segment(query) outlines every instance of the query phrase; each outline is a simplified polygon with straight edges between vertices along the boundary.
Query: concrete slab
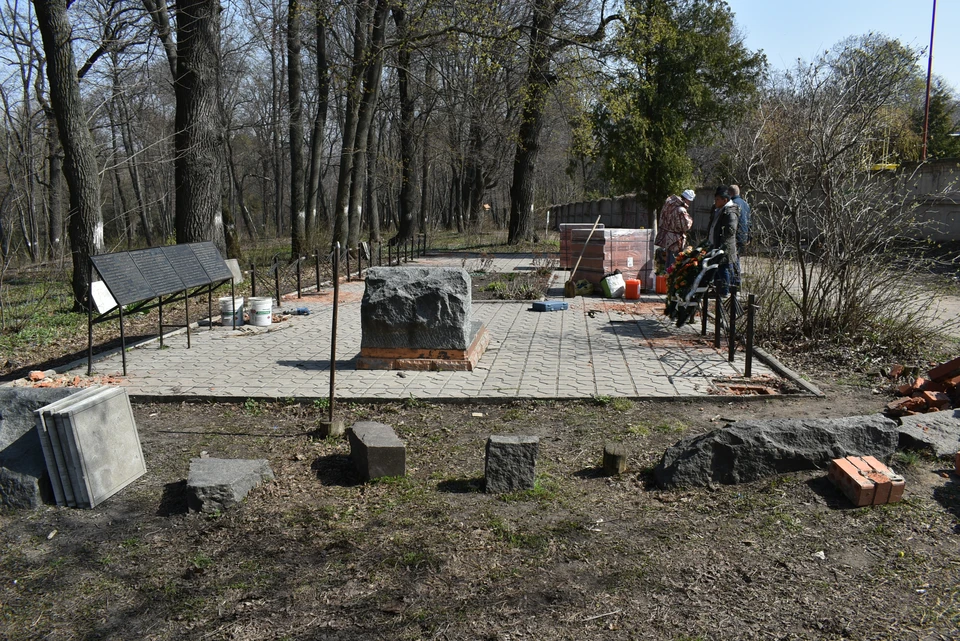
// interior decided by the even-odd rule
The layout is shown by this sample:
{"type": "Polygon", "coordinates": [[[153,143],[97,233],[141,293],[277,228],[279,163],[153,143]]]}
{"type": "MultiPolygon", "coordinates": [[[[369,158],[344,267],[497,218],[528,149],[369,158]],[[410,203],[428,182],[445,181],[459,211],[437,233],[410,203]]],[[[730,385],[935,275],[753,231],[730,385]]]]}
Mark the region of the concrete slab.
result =
{"type": "Polygon", "coordinates": [[[72,484],[70,480],[61,444],[52,413],[58,410],[67,404],[74,403],[107,389],[101,386],[81,389],[66,397],[42,407],[35,412],[35,421],[55,499],[58,505],[75,507],[76,503],[72,484]]]}
{"type": "Polygon", "coordinates": [[[69,449],[68,460],[80,463],[76,470],[77,484],[73,487],[78,497],[78,506],[93,508],[143,475],[147,471],[128,395],[124,388],[108,388],[106,391],[68,406],[53,415],[64,429],[60,436],[66,435],[69,449]],[[85,502],[82,506],[79,499],[85,502]]]}
{"type": "Polygon", "coordinates": [[[238,504],[255,487],[266,481],[272,480],[274,475],[266,459],[247,460],[242,459],[198,458],[191,460],[187,486],[188,506],[191,510],[208,513],[224,510],[238,504]]]}

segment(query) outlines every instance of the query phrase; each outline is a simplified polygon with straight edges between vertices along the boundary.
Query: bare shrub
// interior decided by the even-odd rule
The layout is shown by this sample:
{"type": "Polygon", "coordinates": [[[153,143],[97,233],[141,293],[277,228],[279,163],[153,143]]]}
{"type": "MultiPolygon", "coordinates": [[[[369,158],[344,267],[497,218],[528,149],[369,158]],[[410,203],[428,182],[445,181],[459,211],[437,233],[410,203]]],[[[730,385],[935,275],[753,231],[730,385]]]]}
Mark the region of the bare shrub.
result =
{"type": "Polygon", "coordinates": [[[880,171],[872,169],[878,142],[889,136],[891,120],[895,120],[913,81],[916,54],[895,41],[871,36],[845,42],[838,50],[776,81],[764,94],[750,118],[732,137],[733,175],[744,176],[754,204],[752,227],[756,257],[747,263],[745,286],[762,297],[758,329],[761,337],[774,340],[829,341],[845,343],[868,341],[892,353],[917,349],[935,330],[922,321],[930,316],[932,298],[914,295],[921,265],[906,254],[911,242],[927,234],[915,215],[919,202],[910,189],[916,177],[908,171],[880,171]]]}

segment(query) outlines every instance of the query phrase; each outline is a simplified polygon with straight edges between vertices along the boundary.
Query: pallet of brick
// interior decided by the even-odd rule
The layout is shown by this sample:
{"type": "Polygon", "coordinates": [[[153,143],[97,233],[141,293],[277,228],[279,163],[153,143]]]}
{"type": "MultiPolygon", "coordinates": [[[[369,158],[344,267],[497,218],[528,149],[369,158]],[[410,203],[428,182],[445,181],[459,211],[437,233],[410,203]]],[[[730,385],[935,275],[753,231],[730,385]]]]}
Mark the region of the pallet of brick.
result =
{"type": "Polygon", "coordinates": [[[831,460],[828,470],[828,477],[856,507],[899,502],[902,497],[905,486],[904,479],[874,457],[870,456],[860,457],[852,456],[831,460]]]}

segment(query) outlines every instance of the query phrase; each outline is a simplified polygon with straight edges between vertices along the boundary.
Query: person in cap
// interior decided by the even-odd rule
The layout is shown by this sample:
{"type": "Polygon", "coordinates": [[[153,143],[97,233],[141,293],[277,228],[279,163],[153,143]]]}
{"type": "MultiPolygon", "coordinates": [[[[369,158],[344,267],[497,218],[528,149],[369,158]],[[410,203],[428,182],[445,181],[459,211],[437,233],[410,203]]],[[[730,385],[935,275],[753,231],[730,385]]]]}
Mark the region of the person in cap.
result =
{"type": "Polygon", "coordinates": [[[712,249],[722,249],[724,253],[719,265],[714,282],[718,292],[722,296],[728,296],[730,285],[739,286],[739,260],[737,250],[737,230],[739,222],[739,207],[732,199],[729,187],[725,185],[720,185],[715,192],[714,208],[711,217],[711,221],[708,233],[708,240],[712,249]]]}
{"type": "Polygon", "coordinates": [[[657,235],[655,241],[655,245],[664,249],[666,254],[665,267],[673,266],[677,254],[683,250],[686,242],[686,235],[693,225],[693,220],[689,212],[690,208],[695,197],[695,192],[691,189],[686,189],[679,196],[673,195],[668,197],[660,212],[657,235]]]}

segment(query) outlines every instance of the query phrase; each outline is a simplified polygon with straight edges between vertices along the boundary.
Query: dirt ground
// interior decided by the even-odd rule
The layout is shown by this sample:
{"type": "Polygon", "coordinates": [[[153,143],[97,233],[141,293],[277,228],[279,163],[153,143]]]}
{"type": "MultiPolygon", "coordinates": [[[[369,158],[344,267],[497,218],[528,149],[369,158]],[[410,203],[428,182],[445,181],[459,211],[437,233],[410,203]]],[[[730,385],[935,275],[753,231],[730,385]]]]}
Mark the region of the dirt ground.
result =
{"type": "Polygon", "coordinates": [[[820,473],[797,474],[744,485],[666,492],[652,486],[650,471],[668,445],[740,418],[855,415],[876,412],[886,400],[868,388],[825,385],[828,399],[714,400],[699,402],[637,402],[604,398],[591,403],[526,402],[504,405],[444,405],[415,402],[337,407],[345,421],[378,420],[392,425],[407,444],[407,477],[358,484],[345,440],[312,438],[322,407],[259,403],[134,405],[148,474],[92,511],[50,507],[31,512],[0,512],[0,639],[666,639],[956,639],[960,621],[960,480],[942,462],[905,453],[894,465],[908,480],[904,501],[891,505],[854,510],[820,473]],[[240,506],[212,516],[187,513],[184,492],[191,457],[267,458],[277,479],[254,490],[240,506]],[[492,433],[540,436],[537,489],[499,497],[482,493],[484,441],[492,433]],[[618,440],[630,450],[630,471],[619,477],[603,477],[598,470],[603,444],[618,440]]]}

